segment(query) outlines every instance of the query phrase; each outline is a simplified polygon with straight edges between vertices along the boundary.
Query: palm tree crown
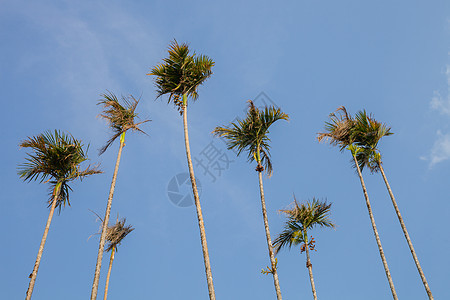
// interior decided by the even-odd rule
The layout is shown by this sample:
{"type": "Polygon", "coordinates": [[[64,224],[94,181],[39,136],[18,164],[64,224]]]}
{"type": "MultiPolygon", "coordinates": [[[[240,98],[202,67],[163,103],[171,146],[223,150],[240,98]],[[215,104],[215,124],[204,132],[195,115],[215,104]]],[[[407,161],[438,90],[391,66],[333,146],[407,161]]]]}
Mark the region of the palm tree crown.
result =
{"type": "Polygon", "coordinates": [[[118,219],[117,221],[113,226],[109,226],[107,230],[107,233],[106,238],[108,242],[108,247],[104,251],[108,252],[112,250],[117,251],[117,250],[118,245],[120,245],[122,241],[128,234],[134,230],[134,228],[130,225],[125,225],[126,220],[127,219],[123,218],[119,221],[118,219]]]}
{"type": "Polygon", "coordinates": [[[338,146],[342,151],[347,148],[354,152],[359,166],[361,170],[367,166],[373,172],[379,171],[378,163],[380,160],[380,155],[377,149],[378,143],[382,137],[392,135],[391,128],[382,123],[375,120],[372,116],[367,114],[365,110],[359,111],[356,113],[354,118],[348,114],[344,106],[340,106],[336,112],[330,114],[330,121],[325,123],[325,128],[326,132],[318,134],[318,141],[328,140],[331,145],[338,146]]]}
{"type": "Polygon", "coordinates": [[[377,148],[378,144],[382,137],[392,135],[391,128],[384,124],[375,120],[371,115],[367,115],[366,111],[363,110],[356,113],[353,132],[354,134],[355,143],[360,149],[356,156],[360,169],[363,170],[367,166],[371,172],[378,172],[381,161],[381,155],[377,148]]]}
{"type": "Polygon", "coordinates": [[[334,228],[335,224],[329,218],[331,206],[331,203],[322,202],[317,199],[313,198],[314,200],[299,204],[295,199],[294,201],[292,209],[280,210],[287,215],[288,219],[286,223],[285,228],[283,231],[273,242],[275,253],[278,253],[282,248],[287,246],[290,249],[292,245],[297,245],[307,243],[309,242],[307,236],[307,231],[317,226],[334,228]]]}
{"type": "Polygon", "coordinates": [[[122,105],[113,93],[109,92],[107,94],[103,94],[103,99],[99,100],[98,105],[102,105],[104,109],[103,111],[99,116],[107,120],[110,126],[113,131],[113,135],[99,151],[100,155],[104,153],[120,135],[131,129],[146,134],[138,126],[143,123],[150,121],[149,119],[135,124],[135,120],[138,116],[135,110],[139,102],[139,100],[130,95],[129,97],[122,97],[122,105]]]}
{"type": "Polygon", "coordinates": [[[73,180],[78,179],[82,180],[85,176],[102,173],[97,166],[88,166],[83,171],[80,167],[80,164],[88,159],[86,155],[87,150],[85,151],[81,142],[69,134],[55,130],[53,133],[49,131],[34,137],[28,137],[28,139],[20,143],[20,147],[30,148],[35,152],[32,154],[28,153],[27,162],[19,165],[18,175],[25,181],[39,180],[41,183],[45,181],[51,183],[51,197],[49,200],[50,207],[55,196],[56,187],[59,186],[56,205],[59,209],[66,204],[70,205],[69,196],[69,191],[72,190],[69,184],[73,180]]]}
{"type": "Polygon", "coordinates": [[[184,95],[189,96],[195,101],[198,96],[197,89],[202,83],[212,75],[211,69],[215,64],[208,56],[202,55],[190,54],[189,48],[186,43],[180,44],[175,40],[169,45],[169,57],[164,59],[162,64],[155,66],[148,75],[152,75],[156,76],[155,82],[157,89],[158,97],[169,93],[168,103],[172,100],[181,112],[183,102],[179,99],[184,95]]]}
{"type": "Polygon", "coordinates": [[[228,149],[236,149],[238,157],[242,151],[247,151],[248,155],[248,160],[251,162],[255,160],[257,161],[259,170],[263,170],[261,165],[264,165],[267,173],[270,176],[273,170],[270,158],[270,140],[268,136],[270,126],[275,122],[279,120],[288,120],[289,116],[281,111],[280,108],[270,107],[266,107],[262,110],[258,109],[251,100],[248,100],[249,106],[246,118],[233,123],[226,127],[216,127],[213,132],[214,135],[223,137],[227,139],[228,149]]]}

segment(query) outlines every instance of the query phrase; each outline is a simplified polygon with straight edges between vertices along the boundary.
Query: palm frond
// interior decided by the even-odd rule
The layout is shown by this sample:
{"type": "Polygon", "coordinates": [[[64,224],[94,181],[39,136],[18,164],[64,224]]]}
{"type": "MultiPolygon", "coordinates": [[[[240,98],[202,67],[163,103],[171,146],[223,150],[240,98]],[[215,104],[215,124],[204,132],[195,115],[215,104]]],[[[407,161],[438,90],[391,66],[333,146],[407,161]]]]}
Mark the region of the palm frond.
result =
{"type": "Polygon", "coordinates": [[[264,167],[269,176],[272,174],[273,170],[270,158],[270,139],[268,138],[269,128],[272,124],[279,120],[289,120],[288,115],[282,112],[279,108],[272,107],[265,107],[262,111],[257,108],[251,100],[248,100],[249,106],[246,117],[245,119],[239,119],[227,126],[217,127],[212,131],[215,136],[225,137],[228,149],[236,149],[238,157],[242,151],[246,151],[248,161],[252,162],[258,157],[260,158],[260,162],[264,167]]]}
{"type": "Polygon", "coordinates": [[[355,118],[354,131],[354,136],[355,144],[361,149],[356,156],[359,166],[362,169],[367,166],[372,173],[380,171],[381,157],[377,148],[380,140],[385,136],[392,135],[391,128],[384,124],[375,120],[372,116],[367,114],[365,110],[363,110],[356,113],[355,118]]]}
{"type": "Polygon", "coordinates": [[[303,227],[298,223],[293,220],[288,220],[285,225],[284,229],[275,239],[272,244],[273,244],[274,250],[276,255],[283,248],[287,246],[289,250],[293,245],[297,245],[305,242],[303,235],[303,227]]]}
{"type": "Polygon", "coordinates": [[[315,198],[305,203],[298,203],[294,195],[294,201],[289,209],[281,210],[282,213],[286,214],[287,220],[283,232],[277,236],[273,243],[276,254],[284,247],[288,247],[290,249],[292,245],[296,245],[304,243],[309,243],[313,241],[308,241],[307,232],[317,226],[334,228],[335,224],[331,220],[329,216],[331,207],[332,204],[325,201],[321,201],[315,198]]]}
{"type": "Polygon", "coordinates": [[[127,97],[122,97],[121,103],[113,93],[108,91],[108,92],[102,95],[103,99],[99,100],[97,104],[103,106],[103,111],[99,116],[107,120],[113,132],[113,135],[99,151],[100,155],[104,153],[121,134],[125,133],[128,129],[146,134],[138,126],[151,120],[145,120],[136,124],[135,120],[139,117],[135,111],[140,99],[136,99],[131,95],[127,97]]]}
{"type": "Polygon", "coordinates": [[[317,134],[317,138],[319,142],[328,141],[332,146],[338,146],[342,152],[345,148],[353,143],[353,130],[355,121],[348,113],[345,107],[341,106],[334,112],[329,115],[330,119],[330,122],[325,122],[325,127],[324,125],[325,132],[317,134]]]}
{"type": "Polygon", "coordinates": [[[114,225],[110,226],[108,226],[107,230],[106,237],[108,244],[108,246],[105,250],[105,252],[109,252],[113,249],[117,250],[118,245],[120,245],[122,241],[128,234],[134,230],[134,228],[130,225],[125,225],[126,220],[127,219],[123,218],[119,221],[118,219],[117,221],[114,225]]]}
{"type": "Polygon", "coordinates": [[[321,201],[315,198],[305,203],[300,203],[296,200],[294,195],[293,209],[281,210],[281,211],[300,224],[307,230],[311,229],[316,226],[325,227],[335,227],[334,223],[329,219],[330,211],[332,204],[325,201],[321,201]]]}
{"type": "MultiPolygon", "coordinates": [[[[168,52],[169,56],[162,61],[164,62],[156,66],[147,75],[155,76],[155,84],[157,88],[158,98],[166,94],[170,95],[167,102],[171,103],[172,99],[179,100],[183,94],[195,100],[198,96],[198,87],[212,75],[212,68],[215,64],[212,59],[204,55],[197,55],[194,53],[190,55],[189,47],[186,43],[180,44],[175,40],[170,43],[168,52]]],[[[179,108],[180,102],[174,101],[174,104],[179,108]]]]}
{"type": "Polygon", "coordinates": [[[57,203],[57,207],[62,208],[67,202],[70,206],[69,197],[69,193],[71,189],[68,183],[76,179],[81,179],[87,176],[95,174],[102,173],[98,168],[98,165],[94,166],[89,166],[82,171],[79,165],[88,159],[84,149],[82,143],[71,135],[60,131],[55,130],[54,132],[47,131],[37,136],[29,137],[24,141],[20,143],[20,147],[27,148],[31,148],[32,153],[27,153],[26,162],[18,166],[18,175],[25,181],[39,180],[42,184],[44,180],[50,183],[50,191],[51,198],[48,203],[53,202],[55,187],[61,183],[58,194],[57,203]]]}

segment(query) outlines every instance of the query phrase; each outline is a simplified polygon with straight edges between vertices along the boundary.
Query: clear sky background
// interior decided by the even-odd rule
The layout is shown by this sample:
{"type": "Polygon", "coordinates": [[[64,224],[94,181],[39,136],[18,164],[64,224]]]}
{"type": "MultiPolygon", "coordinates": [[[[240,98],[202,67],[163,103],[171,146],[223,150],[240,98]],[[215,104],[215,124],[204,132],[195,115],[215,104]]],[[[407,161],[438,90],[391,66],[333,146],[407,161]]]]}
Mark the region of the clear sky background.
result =
{"type": "MultiPolygon", "coordinates": [[[[120,246],[113,267],[108,299],[208,299],[195,206],[179,207],[169,200],[167,189],[173,176],[187,171],[181,116],[165,99],[158,99],[149,70],[167,56],[167,45],[175,38],[215,60],[214,75],[199,89],[200,99],[190,106],[188,117],[192,156],[200,160],[207,145],[214,145],[233,162],[214,179],[198,165],[194,168],[202,187],[201,198],[217,299],[276,299],[272,278],[259,272],[269,264],[259,197],[257,173],[244,157],[237,158],[210,131],[244,114],[246,102],[262,93],[291,117],[289,122],[277,122],[271,130],[274,176],[264,181],[271,233],[273,237],[283,229],[284,217],[277,212],[292,203],[294,193],[299,201],[316,197],[333,202],[332,215],[337,230],[313,230],[317,245],[311,259],[319,299],[392,299],[373,235],[359,180],[350,163],[350,154],[316,141],[316,133],[321,131],[329,114],[343,104],[352,114],[363,108],[393,128],[394,135],[381,140],[384,166],[435,299],[450,299],[450,238],[448,232],[450,189],[450,1],[437,1],[235,1],[5,1],[0,2],[0,87],[3,111],[2,127],[0,226],[3,230],[0,251],[0,299],[23,299],[48,215],[48,187],[43,184],[22,182],[17,175],[17,165],[25,161],[26,151],[17,145],[28,136],[55,129],[67,131],[90,146],[91,163],[100,162],[105,173],[74,184],[71,205],[53,218],[32,299],[87,299],[90,294],[98,246],[98,234],[100,223],[90,209],[103,216],[118,147],[117,143],[99,158],[96,152],[110,136],[106,122],[96,117],[101,110],[95,103],[107,89],[119,95],[132,94],[142,99],[138,109],[141,116],[153,120],[142,127],[149,135],[127,134],[112,209],[112,221],[118,213],[136,228],[120,246]]],[[[377,225],[399,298],[411,300],[427,298],[380,174],[364,173],[377,225]]],[[[304,255],[296,248],[278,254],[280,283],[284,300],[312,299],[304,255]]],[[[99,292],[102,297],[109,256],[105,254],[99,292]]],[[[188,192],[188,186],[181,186],[180,194],[188,192]]]]}

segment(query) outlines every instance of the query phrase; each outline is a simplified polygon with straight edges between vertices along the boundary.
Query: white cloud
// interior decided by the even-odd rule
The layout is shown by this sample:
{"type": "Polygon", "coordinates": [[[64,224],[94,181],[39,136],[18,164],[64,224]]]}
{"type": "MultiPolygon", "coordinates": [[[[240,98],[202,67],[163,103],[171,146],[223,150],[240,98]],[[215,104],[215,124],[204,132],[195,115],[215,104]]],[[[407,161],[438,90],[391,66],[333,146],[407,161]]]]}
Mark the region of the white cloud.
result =
{"type": "Polygon", "coordinates": [[[427,160],[429,161],[429,167],[431,168],[437,164],[450,159],[450,134],[443,134],[438,129],[437,134],[437,139],[434,144],[431,150],[430,156],[422,159],[427,160]]]}
{"type": "MultiPolygon", "coordinates": [[[[431,149],[429,156],[420,158],[424,160],[429,161],[429,167],[430,169],[437,164],[445,161],[450,159],[450,133],[442,133],[439,129],[437,132],[437,138],[434,143],[431,149]]],[[[435,91],[430,103],[431,108],[435,110],[444,115],[450,116],[450,65],[446,65],[445,73],[447,80],[447,87],[446,96],[443,96],[439,91],[435,91]]]]}
{"type": "Polygon", "coordinates": [[[445,73],[447,78],[447,96],[442,96],[440,92],[439,91],[435,91],[430,104],[432,109],[439,111],[440,113],[450,115],[450,65],[448,65],[447,64],[445,73]]]}

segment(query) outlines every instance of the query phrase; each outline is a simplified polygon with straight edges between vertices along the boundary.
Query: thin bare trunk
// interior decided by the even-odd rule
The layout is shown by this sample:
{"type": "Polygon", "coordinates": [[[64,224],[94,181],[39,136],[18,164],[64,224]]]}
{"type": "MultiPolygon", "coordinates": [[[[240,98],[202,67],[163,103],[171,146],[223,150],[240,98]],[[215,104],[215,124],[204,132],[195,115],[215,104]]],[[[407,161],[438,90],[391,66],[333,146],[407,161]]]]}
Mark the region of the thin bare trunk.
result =
{"type": "Polygon", "coordinates": [[[421,267],[415,251],[402,217],[401,215],[395,199],[392,191],[385,174],[381,163],[379,163],[380,170],[390,196],[393,205],[399,220],[400,224],[409,247],[415,263],[427,293],[430,300],[434,299],[426,279],[423,271],[421,267]]]}
{"type": "Polygon", "coordinates": [[[282,300],[281,291],[277,272],[277,268],[275,258],[274,256],[272,243],[270,235],[268,220],[265,201],[263,186],[262,175],[262,171],[258,171],[261,201],[264,224],[266,236],[268,247],[269,255],[271,263],[273,277],[277,298],[278,300],[282,300]]]}
{"type": "Polygon", "coordinates": [[[27,290],[26,296],[26,300],[30,300],[32,295],[39,267],[47,237],[50,226],[53,216],[57,201],[61,185],[61,183],[58,183],[55,187],[54,191],[54,195],[52,203],[47,221],[43,236],[41,240],[40,246],[38,252],[36,260],[30,279],[29,286],[27,290]]]}
{"type": "Polygon", "coordinates": [[[100,240],[96,265],[93,283],[91,294],[91,300],[95,300],[97,297],[99,282],[102,259],[106,240],[107,227],[109,222],[110,214],[115,186],[119,167],[122,151],[125,144],[125,133],[123,133],[120,139],[120,145],[115,167],[114,171],[111,185],[107,205],[105,215],[102,226],[102,231],[100,240]]]}
{"type": "Polygon", "coordinates": [[[352,155],[355,163],[362,187],[365,198],[366,204],[371,222],[374,233],[378,247],[380,255],[385,271],[388,280],[393,297],[395,300],[399,300],[398,299],[395,289],[388,266],[384,253],[379,236],[376,226],[372,211],[371,206],[368,195],[362,175],[361,171],[359,167],[358,162],[355,155],[352,155]]]}
{"type": "Polygon", "coordinates": [[[110,276],[115,253],[115,248],[113,247],[111,251],[111,253],[109,267],[106,280],[104,295],[104,300],[108,299],[107,298],[108,291],[109,285],[110,276]]]}
{"type": "Polygon", "coordinates": [[[310,254],[309,249],[310,251],[308,244],[308,240],[305,241],[305,246],[307,258],[306,267],[308,268],[310,279],[311,286],[314,299],[317,300],[317,296],[314,282],[312,270],[312,265],[310,259],[310,254]]]}
{"type": "Polygon", "coordinates": [[[200,235],[202,247],[205,269],[210,300],[215,300],[215,294],[212,274],[209,256],[207,243],[206,239],[206,235],[202,213],[198,192],[194,173],[190,150],[188,131],[187,120],[187,112],[186,95],[183,95],[183,121],[185,141],[186,152],[188,165],[194,198],[197,213],[199,229],[200,229],[200,235]]]}

